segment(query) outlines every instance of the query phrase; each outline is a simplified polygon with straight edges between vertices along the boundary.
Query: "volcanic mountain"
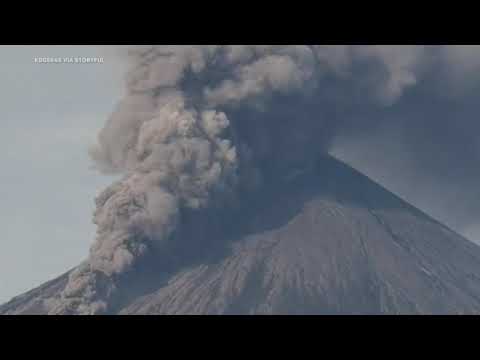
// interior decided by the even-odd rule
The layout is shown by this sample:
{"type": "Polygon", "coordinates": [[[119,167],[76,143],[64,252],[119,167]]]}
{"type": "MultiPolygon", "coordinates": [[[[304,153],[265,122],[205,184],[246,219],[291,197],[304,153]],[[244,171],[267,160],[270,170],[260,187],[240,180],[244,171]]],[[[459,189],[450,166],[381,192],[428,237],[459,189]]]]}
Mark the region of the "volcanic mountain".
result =
{"type": "MultiPolygon", "coordinates": [[[[109,314],[475,314],[480,313],[480,248],[386,190],[362,174],[331,157],[324,157],[311,167],[269,184],[256,194],[245,196],[242,205],[231,212],[213,211],[197,216],[189,216],[176,235],[178,239],[160,264],[154,254],[117,282],[118,291],[109,307],[109,314]]],[[[68,277],[68,273],[0,306],[0,314],[47,314],[49,300],[62,292],[68,277]]]]}

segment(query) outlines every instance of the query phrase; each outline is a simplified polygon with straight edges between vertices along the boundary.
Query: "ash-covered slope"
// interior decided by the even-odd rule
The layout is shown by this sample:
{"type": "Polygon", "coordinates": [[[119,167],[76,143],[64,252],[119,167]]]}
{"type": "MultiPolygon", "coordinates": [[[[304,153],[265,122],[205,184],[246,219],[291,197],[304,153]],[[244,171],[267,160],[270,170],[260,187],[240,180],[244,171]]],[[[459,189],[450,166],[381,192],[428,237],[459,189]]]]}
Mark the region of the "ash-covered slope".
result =
{"type": "MultiPolygon", "coordinates": [[[[191,245],[171,249],[170,264],[158,264],[154,257],[146,260],[120,282],[110,313],[129,314],[466,314],[480,313],[480,248],[401,200],[361,174],[332,158],[324,158],[318,167],[292,175],[246,199],[242,207],[229,214],[205,214],[182,227],[177,236],[191,245]]],[[[60,293],[65,284],[65,275],[0,307],[0,314],[48,313],[48,299],[60,293]]]]}

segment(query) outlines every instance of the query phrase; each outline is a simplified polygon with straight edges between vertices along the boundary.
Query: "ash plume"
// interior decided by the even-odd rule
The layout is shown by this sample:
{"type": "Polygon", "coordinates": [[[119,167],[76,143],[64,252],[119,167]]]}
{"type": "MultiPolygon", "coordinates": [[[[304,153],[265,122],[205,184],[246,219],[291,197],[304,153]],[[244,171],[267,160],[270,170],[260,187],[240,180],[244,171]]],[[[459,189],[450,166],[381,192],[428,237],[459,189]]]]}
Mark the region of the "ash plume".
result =
{"type": "MultiPolygon", "coordinates": [[[[108,311],[108,300],[116,291],[116,279],[130,270],[153,248],[161,248],[170,241],[181,220],[182,209],[201,210],[237,194],[289,174],[294,169],[302,167],[315,160],[319,154],[329,151],[333,142],[338,135],[360,134],[378,126],[380,119],[359,120],[358,115],[393,108],[410,89],[423,86],[423,81],[436,82],[431,73],[443,67],[457,69],[462,60],[470,70],[478,64],[465,49],[457,52],[450,48],[423,46],[281,45],[195,45],[189,46],[154,45],[129,47],[121,50],[128,58],[130,68],[126,77],[126,93],[98,136],[98,142],[91,150],[91,156],[100,172],[122,174],[122,179],[110,186],[97,197],[94,221],[97,226],[97,237],[86,262],[70,275],[68,284],[60,299],[51,299],[51,313],[97,314],[108,311]]],[[[464,73],[460,70],[447,81],[456,82],[464,73]]]]}

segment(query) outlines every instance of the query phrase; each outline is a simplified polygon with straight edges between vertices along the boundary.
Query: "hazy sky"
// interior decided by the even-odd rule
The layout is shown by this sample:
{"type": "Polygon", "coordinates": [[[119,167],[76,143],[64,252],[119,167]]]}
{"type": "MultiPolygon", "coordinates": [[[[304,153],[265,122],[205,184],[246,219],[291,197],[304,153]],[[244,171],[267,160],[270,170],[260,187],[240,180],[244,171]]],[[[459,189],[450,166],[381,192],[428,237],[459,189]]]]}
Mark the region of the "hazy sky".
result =
{"type": "Polygon", "coordinates": [[[91,170],[91,162],[88,157],[88,147],[121,95],[122,65],[113,55],[92,46],[0,46],[0,56],[2,63],[0,70],[0,112],[1,118],[0,147],[0,160],[2,167],[0,174],[0,303],[64,272],[86,257],[89,246],[93,240],[95,229],[91,221],[95,193],[109,183],[110,179],[91,170]],[[34,58],[43,56],[104,56],[104,64],[34,64],[34,58]]]}

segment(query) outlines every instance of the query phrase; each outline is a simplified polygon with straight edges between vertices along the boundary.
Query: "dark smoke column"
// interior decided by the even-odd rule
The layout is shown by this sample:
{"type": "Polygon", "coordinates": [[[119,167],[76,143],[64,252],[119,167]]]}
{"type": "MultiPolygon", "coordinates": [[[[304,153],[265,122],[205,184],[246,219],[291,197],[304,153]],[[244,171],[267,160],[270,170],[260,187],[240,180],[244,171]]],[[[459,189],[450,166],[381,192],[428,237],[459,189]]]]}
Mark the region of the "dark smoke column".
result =
{"type": "MultiPolygon", "coordinates": [[[[213,198],[235,190],[247,174],[258,168],[270,157],[281,158],[282,141],[290,137],[294,148],[302,148],[304,137],[297,140],[290,135],[291,131],[304,128],[310,142],[323,149],[322,139],[320,126],[315,127],[317,133],[309,131],[313,119],[303,122],[303,117],[294,118],[292,127],[277,125],[275,109],[267,107],[275,96],[315,97],[325,75],[343,78],[350,76],[348,70],[354,61],[377,61],[388,74],[375,86],[374,92],[383,103],[390,103],[400,96],[404,88],[416,84],[414,68],[423,51],[422,47],[329,46],[261,45],[213,46],[133,46],[128,52],[132,66],[127,76],[127,93],[99,135],[97,144],[90,153],[101,171],[123,174],[123,179],[107,188],[96,200],[95,223],[98,227],[96,240],[85,263],[72,273],[60,299],[49,299],[50,314],[96,314],[108,311],[109,300],[115,293],[116,280],[135,265],[154,243],[160,244],[169,240],[179,221],[179,212],[181,208],[204,209],[213,198]],[[253,143],[241,137],[243,124],[241,118],[230,118],[225,115],[242,107],[258,110],[258,124],[250,122],[248,131],[261,133],[268,142],[253,143]]],[[[290,113],[302,113],[302,104],[291,104],[290,113]]],[[[304,151],[298,157],[312,157],[316,154],[304,151]]]]}

